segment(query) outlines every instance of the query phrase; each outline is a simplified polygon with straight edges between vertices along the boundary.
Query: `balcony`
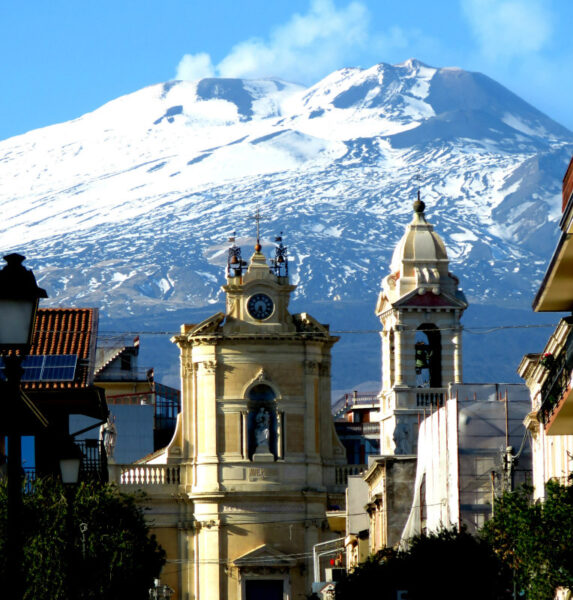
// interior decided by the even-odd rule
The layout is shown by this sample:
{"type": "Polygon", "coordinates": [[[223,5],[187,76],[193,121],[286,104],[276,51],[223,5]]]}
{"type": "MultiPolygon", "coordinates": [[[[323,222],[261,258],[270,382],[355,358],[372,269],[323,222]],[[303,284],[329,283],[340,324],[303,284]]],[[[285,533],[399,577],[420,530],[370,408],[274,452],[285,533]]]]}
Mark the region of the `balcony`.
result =
{"type": "Polygon", "coordinates": [[[348,478],[349,476],[360,475],[366,472],[369,467],[365,464],[360,465],[356,464],[354,465],[344,465],[336,467],[335,480],[336,485],[345,487],[347,486],[348,478]]]}
{"type": "Polygon", "coordinates": [[[429,410],[444,406],[447,396],[448,388],[437,388],[423,387],[415,388],[406,387],[402,388],[395,388],[394,392],[396,400],[396,406],[399,408],[410,408],[423,409],[427,408],[429,410]]]}
{"type": "Polygon", "coordinates": [[[119,368],[110,368],[98,374],[95,379],[95,383],[102,382],[150,382],[150,373],[151,369],[146,367],[141,368],[133,368],[124,370],[119,368]]]}
{"type": "Polygon", "coordinates": [[[171,488],[176,489],[180,483],[180,467],[177,465],[155,464],[109,464],[110,481],[114,481],[122,487],[127,487],[145,490],[149,492],[162,488],[171,488]]]}
{"type": "Polygon", "coordinates": [[[359,393],[355,391],[352,393],[347,393],[340,397],[332,406],[332,414],[337,417],[353,408],[379,408],[379,398],[378,393],[374,392],[359,393]]]}
{"type": "Polygon", "coordinates": [[[541,404],[538,416],[539,420],[544,424],[546,433],[550,435],[562,435],[573,434],[573,394],[572,387],[573,355],[573,339],[571,335],[565,346],[549,368],[549,373],[546,380],[541,389],[541,404]]]}
{"type": "Polygon", "coordinates": [[[346,437],[351,436],[365,436],[370,435],[379,436],[380,432],[380,422],[369,422],[361,423],[343,422],[337,421],[335,424],[337,435],[346,437]]]}

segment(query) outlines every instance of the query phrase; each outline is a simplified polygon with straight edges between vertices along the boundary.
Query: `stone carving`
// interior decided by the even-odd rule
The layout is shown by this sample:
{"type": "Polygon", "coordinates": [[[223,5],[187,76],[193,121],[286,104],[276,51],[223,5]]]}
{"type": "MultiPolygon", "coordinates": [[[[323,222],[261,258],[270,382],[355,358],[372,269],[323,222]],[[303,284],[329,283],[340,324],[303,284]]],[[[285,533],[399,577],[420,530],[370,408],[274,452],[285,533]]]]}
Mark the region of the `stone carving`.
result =
{"type": "Polygon", "coordinates": [[[319,363],[314,361],[305,361],[305,368],[307,373],[313,374],[317,374],[319,369],[319,363]]]}
{"type": "Polygon", "coordinates": [[[319,367],[319,372],[321,376],[330,376],[330,372],[331,368],[330,364],[326,363],[322,363],[319,367]]]}
{"type": "Polygon", "coordinates": [[[115,417],[108,416],[107,422],[100,427],[100,432],[99,437],[105,449],[108,460],[112,460],[113,462],[117,435],[117,429],[115,423],[115,417]]]}
{"type": "Polygon", "coordinates": [[[182,373],[183,377],[190,377],[193,375],[194,369],[194,365],[192,361],[190,360],[186,360],[182,365],[182,373]]]}
{"type": "Polygon", "coordinates": [[[257,374],[255,378],[256,381],[260,381],[260,382],[264,381],[268,381],[269,378],[263,368],[261,368],[257,374]]]}
{"type": "Polygon", "coordinates": [[[203,361],[205,362],[198,363],[198,365],[200,369],[201,374],[213,374],[216,372],[217,364],[215,361],[203,361]]]}
{"type": "Polygon", "coordinates": [[[395,428],[393,435],[393,439],[395,446],[395,454],[398,455],[411,454],[412,451],[411,446],[410,433],[410,429],[408,425],[404,423],[398,423],[395,428]]]}

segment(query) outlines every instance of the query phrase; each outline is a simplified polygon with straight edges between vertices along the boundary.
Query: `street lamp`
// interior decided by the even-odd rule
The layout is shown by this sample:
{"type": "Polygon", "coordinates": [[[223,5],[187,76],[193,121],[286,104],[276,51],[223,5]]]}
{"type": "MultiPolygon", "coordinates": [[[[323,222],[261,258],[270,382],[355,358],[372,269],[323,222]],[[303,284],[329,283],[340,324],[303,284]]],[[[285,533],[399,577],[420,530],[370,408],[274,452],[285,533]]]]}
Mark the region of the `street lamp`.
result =
{"type": "Polygon", "coordinates": [[[75,567],[76,563],[76,559],[74,551],[74,544],[75,540],[74,531],[74,499],[76,487],[75,487],[79,480],[80,467],[83,454],[79,447],[75,444],[72,436],[67,436],[63,442],[60,452],[59,464],[60,464],[61,479],[64,486],[64,491],[67,502],[66,522],[67,532],[67,542],[66,547],[68,567],[67,570],[67,582],[69,598],[76,598],[76,584],[78,580],[78,573],[75,567]]]}
{"type": "Polygon", "coordinates": [[[62,483],[67,486],[70,485],[77,484],[79,480],[79,476],[81,461],[83,456],[82,452],[70,436],[60,456],[59,460],[62,483]]]}
{"type": "Polygon", "coordinates": [[[4,360],[6,383],[2,409],[6,417],[7,427],[3,433],[8,433],[8,504],[7,571],[14,580],[15,599],[22,596],[21,563],[21,548],[19,527],[22,511],[22,471],[21,438],[22,425],[19,421],[22,415],[20,383],[23,370],[21,365],[24,358],[30,349],[39,299],[48,297],[44,289],[38,287],[33,272],[22,265],[25,257],[18,254],[11,254],[4,257],[6,264],[0,272],[0,353],[4,360]]]}
{"type": "Polygon", "coordinates": [[[33,272],[22,265],[26,257],[14,253],[3,257],[7,264],[0,272],[0,352],[5,353],[17,351],[22,355],[28,352],[31,344],[39,298],[48,298],[45,290],[38,287],[33,272]]]}

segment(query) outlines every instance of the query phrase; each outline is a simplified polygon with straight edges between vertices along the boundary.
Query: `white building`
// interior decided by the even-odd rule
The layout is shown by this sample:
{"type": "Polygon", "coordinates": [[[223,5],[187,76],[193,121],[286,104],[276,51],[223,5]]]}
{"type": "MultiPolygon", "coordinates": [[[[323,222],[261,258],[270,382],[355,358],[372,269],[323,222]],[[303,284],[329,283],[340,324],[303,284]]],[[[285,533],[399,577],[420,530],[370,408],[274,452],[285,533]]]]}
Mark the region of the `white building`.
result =
{"type": "Polygon", "coordinates": [[[455,384],[450,386],[445,406],[431,412],[420,424],[418,443],[417,468],[411,509],[402,537],[403,543],[414,535],[447,527],[464,525],[472,533],[477,531],[491,515],[494,497],[504,490],[512,489],[530,479],[531,467],[531,447],[523,421],[529,409],[529,392],[524,384],[455,384]]]}

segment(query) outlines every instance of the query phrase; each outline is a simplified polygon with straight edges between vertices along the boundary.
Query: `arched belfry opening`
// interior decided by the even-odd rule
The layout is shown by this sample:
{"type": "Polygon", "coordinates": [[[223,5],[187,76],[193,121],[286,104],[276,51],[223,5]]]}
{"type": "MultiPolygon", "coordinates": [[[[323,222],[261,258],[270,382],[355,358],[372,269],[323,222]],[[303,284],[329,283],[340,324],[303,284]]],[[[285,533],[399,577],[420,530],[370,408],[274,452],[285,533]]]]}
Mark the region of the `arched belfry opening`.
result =
{"type": "Polygon", "coordinates": [[[438,388],[442,386],[441,362],[441,333],[435,325],[428,323],[423,323],[417,329],[415,335],[415,359],[416,387],[421,387],[438,388]]]}
{"type": "Polygon", "coordinates": [[[248,407],[247,421],[248,455],[249,460],[253,460],[256,455],[272,455],[275,461],[278,457],[278,419],[276,405],[276,393],[270,386],[264,383],[258,383],[249,389],[247,393],[248,407]]]}

